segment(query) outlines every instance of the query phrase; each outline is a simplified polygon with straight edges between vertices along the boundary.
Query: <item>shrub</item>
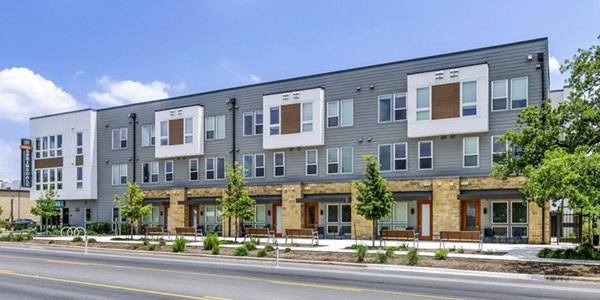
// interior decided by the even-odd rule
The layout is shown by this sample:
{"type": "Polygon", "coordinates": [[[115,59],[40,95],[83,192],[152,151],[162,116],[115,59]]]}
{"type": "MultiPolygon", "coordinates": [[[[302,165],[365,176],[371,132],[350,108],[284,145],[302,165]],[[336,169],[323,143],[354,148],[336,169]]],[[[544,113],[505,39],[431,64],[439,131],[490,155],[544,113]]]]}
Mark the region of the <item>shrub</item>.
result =
{"type": "Polygon", "coordinates": [[[437,249],[439,250],[435,250],[434,255],[436,259],[441,260],[446,260],[448,256],[449,252],[449,250],[447,249],[437,249]]]}
{"type": "Polygon", "coordinates": [[[73,238],[72,241],[73,242],[83,242],[83,238],[81,236],[77,236],[73,238]]]}
{"type": "Polygon", "coordinates": [[[264,250],[268,251],[266,252],[271,252],[275,250],[274,246],[270,244],[268,244],[264,246],[264,250]]]}
{"type": "Polygon", "coordinates": [[[575,248],[575,250],[577,258],[582,259],[592,259],[596,256],[596,252],[592,244],[589,240],[587,240],[575,248]]]}
{"type": "Polygon", "coordinates": [[[569,248],[564,251],[561,258],[564,259],[573,259],[577,258],[578,255],[575,249],[571,248],[569,248]]]}
{"type": "Polygon", "coordinates": [[[417,265],[419,261],[419,257],[417,249],[410,249],[405,257],[404,263],[407,265],[412,266],[413,266],[417,265]]]}
{"type": "Polygon", "coordinates": [[[462,246],[458,249],[458,253],[464,253],[465,251],[464,252],[464,247],[462,246]]]}
{"type": "Polygon", "coordinates": [[[400,244],[400,247],[399,245],[400,250],[407,250],[409,249],[409,245],[408,243],[404,243],[404,242],[400,244]]]}
{"type": "Polygon", "coordinates": [[[564,251],[564,249],[557,249],[553,251],[550,254],[549,258],[558,258],[558,259],[562,258],[564,251]]]}
{"type": "Polygon", "coordinates": [[[141,238],[142,242],[143,240],[143,245],[146,246],[150,245],[149,244],[149,240],[146,238],[141,238]]]}
{"type": "Polygon", "coordinates": [[[111,223],[107,222],[91,222],[93,223],[88,223],[86,226],[87,231],[91,236],[91,232],[94,232],[98,234],[109,234],[112,232],[112,228],[111,223]]]}
{"type": "Polygon", "coordinates": [[[53,240],[51,240],[47,243],[49,244],[53,244],[56,242],[53,240]]]}
{"type": "Polygon", "coordinates": [[[448,249],[450,253],[451,252],[455,252],[456,250],[456,246],[452,246],[454,247],[448,249]]]}
{"type": "Polygon", "coordinates": [[[548,248],[543,248],[537,253],[537,257],[542,258],[548,258],[551,253],[553,252],[552,249],[548,248]]]}
{"type": "Polygon", "coordinates": [[[288,253],[291,252],[291,248],[288,247],[284,249],[284,253],[288,253]]]}
{"type": "Polygon", "coordinates": [[[98,241],[94,238],[88,238],[88,243],[95,243],[98,241]]]}
{"type": "Polygon", "coordinates": [[[221,242],[220,242],[217,234],[215,233],[211,233],[210,235],[209,233],[203,241],[203,249],[206,250],[211,250],[215,247],[218,247],[221,242]]]}
{"type": "Polygon", "coordinates": [[[156,248],[156,244],[150,244],[146,247],[147,251],[154,251],[156,248]]]}
{"type": "Polygon", "coordinates": [[[260,240],[256,238],[251,238],[250,241],[251,242],[255,244],[256,245],[260,245],[260,240]]]}
{"type": "Polygon", "coordinates": [[[187,241],[184,237],[179,237],[177,238],[176,238],[172,246],[172,252],[180,253],[181,252],[185,252],[187,241]]]}
{"type": "Polygon", "coordinates": [[[9,229],[10,225],[10,223],[9,222],[4,220],[0,220],[0,229],[9,229]]]}
{"type": "Polygon", "coordinates": [[[218,245],[214,246],[213,247],[211,250],[211,253],[214,255],[218,255],[220,252],[220,246],[218,245]]]}
{"type": "Polygon", "coordinates": [[[246,242],[242,245],[249,251],[257,250],[255,249],[257,248],[255,243],[251,242],[246,242]]]}
{"type": "Polygon", "coordinates": [[[264,249],[261,249],[259,252],[258,250],[257,257],[266,257],[267,255],[267,251],[264,249]]]}
{"type": "Polygon", "coordinates": [[[161,246],[165,246],[166,244],[166,242],[162,237],[159,241],[159,245],[161,246]]]}
{"type": "Polygon", "coordinates": [[[249,252],[248,253],[248,249],[244,246],[240,246],[236,248],[235,248],[233,253],[235,257],[236,256],[247,256],[249,252]]]}
{"type": "Polygon", "coordinates": [[[363,262],[367,253],[368,247],[365,245],[358,245],[356,248],[356,255],[358,263],[359,262],[363,262]]]}
{"type": "Polygon", "coordinates": [[[360,248],[358,247],[362,245],[358,244],[353,244],[350,246],[346,247],[346,249],[358,250],[356,249],[360,248]]]}
{"type": "Polygon", "coordinates": [[[394,258],[395,254],[393,250],[389,249],[388,249],[384,252],[380,252],[376,254],[376,262],[381,264],[385,264],[386,263],[390,260],[394,258]]]}
{"type": "Polygon", "coordinates": [[[390,246],[392,247],[387,247],[386,249],[394,251],[399,251],[402,249],[398,246],[390,246]]]}

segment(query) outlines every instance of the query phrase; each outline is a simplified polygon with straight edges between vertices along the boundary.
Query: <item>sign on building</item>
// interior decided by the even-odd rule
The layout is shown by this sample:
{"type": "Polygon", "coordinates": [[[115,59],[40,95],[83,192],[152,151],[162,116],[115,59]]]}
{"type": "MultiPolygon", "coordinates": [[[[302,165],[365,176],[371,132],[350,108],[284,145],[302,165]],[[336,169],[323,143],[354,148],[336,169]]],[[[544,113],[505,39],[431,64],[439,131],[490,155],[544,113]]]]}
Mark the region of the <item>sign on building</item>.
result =
{"type": "Polygon", "coordinates": [[[21,151],[21,187],[27,188],[31,188],[32,184],[32,144],[31,139],[22,138],[20,147],[21,151]]]}

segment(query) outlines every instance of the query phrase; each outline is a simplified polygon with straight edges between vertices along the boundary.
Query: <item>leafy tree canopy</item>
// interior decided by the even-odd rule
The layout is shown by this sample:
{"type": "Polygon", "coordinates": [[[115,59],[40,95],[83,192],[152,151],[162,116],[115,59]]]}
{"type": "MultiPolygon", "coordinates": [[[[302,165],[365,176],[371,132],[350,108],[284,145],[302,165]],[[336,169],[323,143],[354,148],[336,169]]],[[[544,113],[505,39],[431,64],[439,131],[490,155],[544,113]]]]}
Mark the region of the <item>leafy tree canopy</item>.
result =
{"type": "Polygon", "coordinates": [[[243,174],[244,174],[244,168],[235,161],[235,169],[229,163],[227,166],[226,178],[228,182],[225,191],[225,197],[217,200],[223,208],[223,216],[227,218],[234,218],[235,224],[235,236],[236,242],[239,231],[238,224],[239,219],[243,220],[252,219],[254,218],[254,213],[253,206],[255,205],[255,201],[249,197],[248,191],[244,189],[245,181],[243,174]]]}
{"type": "Polygon", "coordinates": [[[131,234],[133,237],[133,225],[141,220],[150,214],[152,206],[151,204],[144,205],[143,202],[145,196],[143,192],[137,183],[128,182],[128,190],[122,196],[118,195],[115,195],[114,203],[120,210],[122,217],[126,218],[131,224],[131,234]]]}

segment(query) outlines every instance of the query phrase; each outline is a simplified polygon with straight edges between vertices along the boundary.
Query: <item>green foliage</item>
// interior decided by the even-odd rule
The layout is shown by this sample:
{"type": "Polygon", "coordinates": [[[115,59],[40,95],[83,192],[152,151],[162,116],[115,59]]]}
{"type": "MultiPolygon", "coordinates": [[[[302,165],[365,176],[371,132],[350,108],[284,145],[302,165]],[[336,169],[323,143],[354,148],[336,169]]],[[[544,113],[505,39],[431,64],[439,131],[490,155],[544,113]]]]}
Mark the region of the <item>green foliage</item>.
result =
{"type": "Polygon", "coordinates": [[[149,245],[149,239],[147,238],[140,238],[142,239],[139,239],[143,241],[143,245],[145,246],[149,245]]]}
{"type": "Polygon", "coordinates": [[[356,189],[358,203],[354,207],[359,215],[363,216],[364,218],[373,222],[373,226],[372,245],[375,246],[375,241],[377,222],[380,219],[391,215],[393,205],[395,202],[389,190],[386,180],[379,174],[379,165],[373,157],[369,155],[365,155],[364,157],[367,164],[363,179],[359,182],[353,182],[353,184],[356,189]]]}
{"type": "Polygon", "coordinates": [[[98,241],[94,238],[88,238],[88,243],[95,243],[98,241]]]}
{"type": "Polygon", "coordinates": [[[464,253],[465,251],[464,252],[464,247],[462,246],[458,249],[458,253],[464,253]]]}
{"type": "Polygon", "coordinates": [[[218,255],[220,252],[220,245],[216,244],[218,245],[214,245],[211,250],[211,253],[214,255],[218,255]]]}
{"type": "MultiPolygon", "coordinates": [[[[145,196],[143,192],[140,188],[137,183],[128,182],[128,190],[122,196],[118,195],[115,195],[114,204],[115,202],[116,207],[120,208],[121,215],[128,220],[130,225],[131,225],[130,230],[133,239],[133,225],[137,223],[150,214],[152,206],[151,204],[144,205],[143,202],[145,196]]],[[[123,231],[123,227],[121,230],[123,231]]]]}
{"type": "Polygon", "coordinates": [[[203,241],[203,249],[206,250],[211,250],[215,248],[215,247],[219,247],[220,243],[218,236],[216,233],[211,233],[207,235],[203,241]]]}
{"type": "Polygon", "coordinates": [[[258,251],[257,256],[258,257],[266,257],[268,253],[265,249],[262,249],[258,251]]]}
{"type": "Polygon", "coordinates": [[[271,252],[275,250],[274,246],[270,244],[268,244],[264,246],[264,248],[267,252],[271,252]]]}
{"type": "Polygon", "coordinates": [[[247,248],[243,246],[240,246],[235,248],[233,253],[235,257],[236,256],[247,256],[249,252],[247,248]]]}
{"type": "Polygon", "coordinates": [[[89,232],[94,232],[98,234],[109,234],[112,232],[112,228],[111,223],[107,222],[90,222],[92,223],[87,223],[86,228],[88,232],[89,236],[90,235],[92,234],[89,232]]]}
{"type": "Polygon", "coordinates": [[[260,239],[256,238],[251,238],[250,241],[251,242],[255,244],[256,245],[260,245],[260,239]]]}
{"type": "Polygon", "coordinates": [[[0,229],[9,229],[10,227],[10,222],[9,222],[5,220],[0,220],[0,229]]]}
{"type": "Polygon", "coordinates": [[[404,259],[404,263],[405,265],[414,266],[418,264],[420,259],[417,249],[410,249],[404,259]]]}
{"type": "Polygon", "coordinates": [[[243,245],[248,251],[252,251],[257,249],[256,244],[255,244],[252,242],[246,242],[243,245]]]}
{"type": "Polygon", "coordinates": [[[446,260],[448,256],[449,252],[449,250],[447,249],[438,249],[434,251],[434,255],[436,259],[441,260],[446,260]]]}
{"type": "Polygon", "coordinates": [[[391,247],[387,247],[386,250],[389,250],[387,249],[394,251],[399,251],[402,249],[398,246],[389,246],[391,247]]]}
{"type": "Polygon", "coordinates": [[[50,244],[55,244],[55,241],[53,240],[51,240],[47,243],[50,244]]]}
{"type": "Polygon", "coordinates": [[[185,238],[180,236],[181,237],[176,238],[172,246],[172,252],[180,253],[181,252],[185,252],[187,241],[185,238]]]}
{"type": "Polygon", "coordinates": [[[284,249],[284,253],[288,253],[291,252],[291,248],[287,247],[284,249]]]}
{"type": "Polygon", "coordinates": [[[235,240],[237,243],[237,238],[239,234],[239,228],[238,221],[252,219],[254,218],[254,213],[253,206],[255,205],[255,201],[249,197],[248,191],[244,189],[245,181],[243,174],[244,170],[242,166],[237,162],[235,162],[235,169],[229,163],[227,166],[226,178],[228,182],[225,188],[225,194],[226,196],[217,200],[223,209],[223,217],[228,218],[233,218],[235,225],[235,240]]]}
{"type": "Polygon", "coordinates": [[[48,231],[48,219],[60,215],[60,208],[58,207],[58,203],[56,199],[59,197],[58,193],[54,189],[50,189],[43,192],[38,200],[36,200],[36,205],[31,208],[31,214],[44,218],[46,222],[46,234],[48,231]]]}
{"type": "Polygon", "coordinates": [[[82,242],[84,241],[83,237],[79,236],[75,236],[72,240],[72,242],[82,242]]]}
{"type": "Polygon", "coordinates": [[[1,206],[0,207],[0,216],[3,212],[3,210],[1,206]]]}
{"type": "Polygon", "coordinates": [[[149,244],[148,246],[147,244],[146,250],[149,251],[155,251],[156,247],[156,244],[149,244]]]}
{"type": "Polygon", "coordinates": [[[159,241],[159,246],[165,246],[166,244],[166,242],[162,237],[159,241]]]}
{"type": "Polygon", "coordinates": [[[355,254],[358,262],[363,262],[367,254],[368,247],[365,245],[357,245],[355,254]]]}
{"type": "Polygon", "coordinates": [[[395,254],[393,250],[389,249],[388,249],[384,252],[378,252],[376,255],[375,259],[378,264],[384,264],[395,257],[395,254]]]}

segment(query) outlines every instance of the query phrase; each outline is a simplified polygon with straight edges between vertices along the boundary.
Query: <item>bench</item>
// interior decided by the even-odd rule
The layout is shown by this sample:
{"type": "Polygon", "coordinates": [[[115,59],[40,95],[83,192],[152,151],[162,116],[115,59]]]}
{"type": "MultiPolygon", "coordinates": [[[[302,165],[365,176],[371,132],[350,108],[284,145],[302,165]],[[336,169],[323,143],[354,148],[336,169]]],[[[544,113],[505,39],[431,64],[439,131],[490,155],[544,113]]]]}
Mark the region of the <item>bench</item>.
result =
{"type": "Polygon", "coordinates": [[[385,229],[380,231],[380,247],[383,244],[385,247],[385,242],[390,240],[393,241],[413,241],[413,248],[418,248],[419,243],[418,238],[419,234],[412,230],[391,230],[385,229]]]}
{"type": "Polygon", "coordinates": [[[313,230],[313,229],[308,228],[306,229],[285,229],[286,238],[285,242],[287,245],[287,239],[290,238],[292,243],[293,243],[293,238],[310,238],[311,240],[311,244],[314,245],[316,240],[318,244],[318,231],[313,230]]]}
{"type": "Polygon", "coordinates": [[[198,233],[198,231],[193,227],[176,227],[176,236],[193,236],[194,238],[194,242],[196,242],[196,238],[199,236],[202,237],[202,232],[198,233]]]}
{"type": "MultiPolygon", "coordinates": [[[[161,238],[165,238],[164,237],[165,232],[163,227],[145,227],[145,236],[161,236],[161,238]]],[[[170,235],[169,238],[170,240],[170,235]]],[[[168,235],[168,232],[167,233],[168,235]]]]}
{"type": "Polygon", "coordinates": [[[445,242],[479,242],[479,252],[482,248],[483,235],[481,232],[477,231],[440,231],[440,248],[444,248],[445,242]]]}
{"type": "Polygon", "coordinates": [[[246,238],[250,237],[251,238],[267,238],[267,243],[268,243],[270,242],[268,241],[273,239],[273,235],[271,231],[267,228],[245,228],[245,234],[243,242],[245,242],[246,238]]]}

